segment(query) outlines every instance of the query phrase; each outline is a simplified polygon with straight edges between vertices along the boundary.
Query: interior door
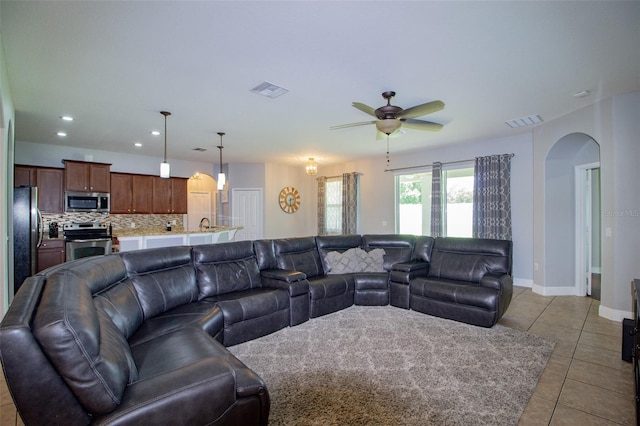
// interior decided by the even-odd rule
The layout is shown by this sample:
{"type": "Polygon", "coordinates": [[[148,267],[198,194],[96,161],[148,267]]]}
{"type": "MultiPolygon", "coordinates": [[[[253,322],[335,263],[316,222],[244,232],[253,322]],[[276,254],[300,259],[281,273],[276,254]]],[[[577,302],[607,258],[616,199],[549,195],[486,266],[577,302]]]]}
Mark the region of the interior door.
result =
{"type": "Polygon", "coordinates": [[[198,231],[202,218],[207,218],[209,221],[209,225],[213,225],[212,219],[211,202],[211,192],[207,191],[189,191],[188,198],[187,231],[198,231]]]}
{"type": "Polygon", "coordinates": [[[264,212],[262,198],[262,189],[250,189],[234,188],[232,191],[232,226],[241,226],[242,228],[237,231],[234,239],[238,241],[243,240],[257,240],[264,237],[263,224],[263,220],[264,212]]]}

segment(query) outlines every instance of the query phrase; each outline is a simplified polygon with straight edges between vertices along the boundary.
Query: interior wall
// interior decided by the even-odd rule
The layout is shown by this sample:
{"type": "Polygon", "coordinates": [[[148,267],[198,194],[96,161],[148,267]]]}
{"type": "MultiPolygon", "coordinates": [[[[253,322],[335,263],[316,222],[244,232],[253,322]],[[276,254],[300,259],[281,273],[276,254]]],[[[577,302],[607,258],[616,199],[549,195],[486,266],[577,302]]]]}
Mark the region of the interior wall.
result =
{"type": "Polygon", "coordinates": [[[631,92],[603,100],[554,120],[546,122],[536,127],[533,134],[533,153],[534,213],[533,224],[534,264],[539,266],[534,272],[534,291],[543,294],[547,293],[545,253],[549,247],[545,234],[545,185],[545,160],[550,149],[559,140],[565,136],[576,133],[587,134],[600,144],[601,208],[602,217],[601,244],[601,271],[602,287],[600,315],[617,321],[632,314],[630,282],[634,277],[640,276],[640,263],[637,258],[640,241],[640,227],[638,221],[640,214],[640,196],[636,188],[640,173],[637,162],[640,157],[640,146],[637,142],[637,136],[640,132],[640,122],[637,118],[640,110],[640,92],[631,92]]]}
{"type": "MultiPolygon", "coordinates": [[[[515,133],[511,136],[493,139],[469,141],[465,143],[430,148],[427,141],[423,150],[401,154],[393,154],[394,143],[402,143],[400,138],[390,143],[390,169],[431,164],[435,161],[448,162],[471,160],[479,156],[509,153],[515,154],[511,163],[511,174],[512,224],[514,248],[514,280],[517,285],[531,287],[533,283],[533,232],[531,224],[533,220],[533,188],[532,135],[530,131],[515,133]]],[[[386,164],[386,141],[374,141],[372,145],[372,153],[377,156],[320,169],[318,174],[328,176],[355,171],[361,172],[361,233],[395,233],[394,178],[393,172],[385,172],[386,164]]],[[[428,141],[429,132],[424,132],[428,141]]]]}
{"type": "Polygon", "coordinates": [[[575,234],[576,221],[575,214],[576,191],[574,166],[598,162],[600,158],[598,144],[586,134],[572,134],[564,137],[554,144],[547,156],[545,166],[545,238],[546,242],[545,261],[545,287],[574,287],[576,277],[575,270],[576,259],[575,234]]]}
{"type": "MultiPolygon", "coordinates": [[[[114,152],[45,144],[16,141],[15,148],[15,164],[24,164],[49,167],[65,167],[61,160],[68,159],[82,161],[86,160],[112,164],[111,171],[116,172],[159,175],[159,168],[163,158],[150,156],[118,153],[114,152]]],[[[205,173],[214,176],[212,163],[177,160],[169,158],[168,161],[171,166],[171,176],[188,178],[197,172],[205,173]]]]}
{"type": "Polygon", "coordinates": [[[9,232],[9,224],[12,220],[13,180],[13,164],[12,157],[13,153],[15,112],[9,84],[2,40],[0,34],[0,175],[4,183],[0,192],[0,225],[0,261],[0,319],[4,316],[9,304],[9,264],[13,264],[13,256],[9,248],[9,241],[13,239],[9,232]]]}

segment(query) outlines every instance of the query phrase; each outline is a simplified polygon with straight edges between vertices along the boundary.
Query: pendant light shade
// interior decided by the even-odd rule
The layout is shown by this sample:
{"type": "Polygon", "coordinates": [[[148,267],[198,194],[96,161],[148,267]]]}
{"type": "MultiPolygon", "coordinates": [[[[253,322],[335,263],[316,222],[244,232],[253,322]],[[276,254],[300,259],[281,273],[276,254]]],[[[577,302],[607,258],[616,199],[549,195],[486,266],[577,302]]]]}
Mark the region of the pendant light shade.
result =
{"type": "Polygon", "coordinates": [[[317,163],[315,162],[313,157],[310,157],[308,162],[307,163],[305,168],[307,175],[313,176],[312,175],[317,175],[317,163]]]}
{"type": "Polygon", "coordinates": [[[217,133],[220,137],[220,145],[218,146],[220,154],[220,162],[219,166],[220,166],[218,175],[217,184],[217,189],[219,190],[223,190],[226,182],[226,177],[222,170],[222,151],[223,147],[222,138],[225,134],[224,132],[219,132],[217,133]]]}
{"type": "Polygon", "coordinates": [[[381,132],[387,135],[389,135],[399,129],[402,123],[396,119],[384,119],[376,122],[376,128],[381,132]]]}
{"type": "Polygon", "coordinates": [[[170,165],[167,161],[167,116],[171,115],[171,113],[166,111],[159,112],[164,116],[164,154],[163,161],[160,166],[160,178],[170,178],[170,165]]]}

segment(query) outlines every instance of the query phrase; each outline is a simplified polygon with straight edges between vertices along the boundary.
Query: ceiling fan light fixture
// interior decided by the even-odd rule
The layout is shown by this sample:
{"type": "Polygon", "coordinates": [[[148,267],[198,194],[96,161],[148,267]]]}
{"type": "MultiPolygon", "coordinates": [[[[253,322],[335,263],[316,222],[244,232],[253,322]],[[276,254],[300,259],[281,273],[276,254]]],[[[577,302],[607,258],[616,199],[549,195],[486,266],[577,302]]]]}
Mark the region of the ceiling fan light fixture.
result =
{"type": "Polygon", "coordinates": [[[387,135],[389,135],[397,130],[401,127],[401,122],[396,119],[384,119],[376,122],[376,128],[381,132],[387,135]]]}
{"type": "Polygon", "coordinates": [[[307,163],[305,168],[306,172],[306,174],[311,176],[317,174],[317,164],[314,159],[313,157],[309,157],[309,161],[307,163]]]}

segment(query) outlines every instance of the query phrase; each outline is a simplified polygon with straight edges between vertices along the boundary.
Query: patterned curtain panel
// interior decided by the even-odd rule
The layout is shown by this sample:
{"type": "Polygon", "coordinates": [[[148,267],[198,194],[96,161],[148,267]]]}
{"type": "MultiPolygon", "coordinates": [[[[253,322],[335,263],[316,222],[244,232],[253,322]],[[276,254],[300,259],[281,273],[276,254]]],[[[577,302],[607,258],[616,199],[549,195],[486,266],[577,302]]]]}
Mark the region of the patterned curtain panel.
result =
{"type": "Polygon", "coordinates": [[[475,158],[473,206],[473,237],[482,238],[512,240],[510,186],[510,161],[513,154],[504,154],[475,158]]]}
{"type": "Polygon", "coordinates": [[[441,185],[442,169],[442,164],[439,162],[434,162],[432,166],[432,183],[431,206],[431,237],[438,237],[443,235],[442,210],[442,189],[441,185]]]}
{"type": "Polygon", "coordinates": [[[358,173],[354,172],[350,173],[346,173],[342,175],[342,234],[345,235],[355,234],[357,231],[357,212],[358,190],[358,173]]]}
{"type": "Polygon", "coordinates": [[[325,197],[326,181],[326,177],[318,177],[317,180],[318,187],[317,190],[317,235],[326,235],[325,216],[325,197]]]}

